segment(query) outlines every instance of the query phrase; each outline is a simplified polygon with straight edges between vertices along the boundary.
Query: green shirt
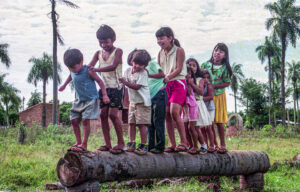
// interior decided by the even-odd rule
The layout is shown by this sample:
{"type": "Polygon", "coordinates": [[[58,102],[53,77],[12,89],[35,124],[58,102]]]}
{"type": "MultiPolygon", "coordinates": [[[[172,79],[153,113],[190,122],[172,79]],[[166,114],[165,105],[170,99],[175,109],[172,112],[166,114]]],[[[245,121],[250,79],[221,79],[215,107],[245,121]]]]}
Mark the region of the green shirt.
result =
{"type": "MultiPolygon", "coordinates": [[[[148,84],[150,91],[150,95],[151,99],[157,94],[162,87],[164,87],[164,78],[157,79],[153,78],[148,78],[148,84]]],[[[149,74],[155,74],[160,72],[158,71],[162,71],[162,69],[158,63],[154,61],[150,61],[147,67],[149,74]]]]}
{"type": "MultiPolygon", "coordinates": [[[[207,69],[210,75],[210,78],[213,85],[219,85],[217,84],[227,83],[231,81],[230,75],[227,69],[225,64],[221,65],[214,65],[213,70],[212,72],[212,63],[208,61],[206,62],[204,62],[201,66],[201,68],[207,69]]],[[[214,95],[219,95],[225,92],[225,88],[214,88],[214,95]]]]}

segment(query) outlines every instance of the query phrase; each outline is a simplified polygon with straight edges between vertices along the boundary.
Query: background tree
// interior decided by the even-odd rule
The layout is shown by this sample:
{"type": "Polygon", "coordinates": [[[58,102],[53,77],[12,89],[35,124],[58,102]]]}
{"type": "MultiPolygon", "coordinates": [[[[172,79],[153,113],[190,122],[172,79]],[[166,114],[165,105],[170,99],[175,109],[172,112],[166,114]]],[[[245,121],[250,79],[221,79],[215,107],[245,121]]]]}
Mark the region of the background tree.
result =
{"type": "Polygon", "coordinates": [[[272,16],[272,17],[266,20],[266,26],[267,30],[272,28],[273,32],[273,36],[280,39],[281,45],[281,79],[282,77],[281,86],[281,96],[282,102],[281,100],[282,107],[281,112],[282,110],[282,122],[284,126],[286,123],[285,105],[286,101],[285,102],[286,97],[285,92],[285,62],[286,50],[289,42],[294,47],[296,47],[296,42],[297,38],[300,34],[300,26],[299,28],[300,20],[300,10],[299,6],[295,6],[295,0],[279,0],[276,2],[267,4],[265,7],[268,11],[269,10],[272,16]]]}
{"type": "Polygon", "coordinates": [[[268,63],[268,72],[269,90],[269,114],[269,124],[271,124],[271,115],[272,97],[272,85],[271,81],[272,77],[271,78],[272,73],[271,60],[272,57],[276,56],[280,56],[280,52],[281,50],[276,41],[271,41],[266,35],[264,44],[257,47],[255,51],[258,53],[258,57],[261,61],[262,65],[266,59],[267,57],[268,63]]]}
{"type": "Polygon", "coordinates": [[[237,106],[236,101],[237,97],[237,93],[239,86],[239,85],[244,77],[244,75],[242,69],[242,64],[239,64],[233,63],[232,68],[232,73],[230,87],[234,94],[235,109],[235,113],[237,113],[237,106]]]}
{"type": "MultiPolygon", "coordinates": [[[[53,79],[54,78],[53,73],[53,65],[51,56],[50,56],[44,52],[42,58],[37,58],[33,57],[28,61],[34,64],[33,65],[28,75],[27,81],[30,83],[33,83],[35,87],[39,81],[42,81],[43,85],[43,103],[42,120],[42,124],[44,128],[46,125],[46,83],[47,85],[49,79],[53,79]]],[[[61,68],[59,62],[57,65],[57,69],[59,73],[61,72],[61,68]]],[[[58,82],[62,81],[61,80],[59,74],[57,74],[58,82]]]]}
{"type": "Polygon", "coordinates": [[[8,55],[8,50],[7,50],[9,45],[7,44],[0,44],[0,59],[2,63],[6,65],[7,69],[9,67],[11,63],[10,59],[8,55]]]}
{"type": "Polygon", "coordinates": [[[9,115],[9,110],[17,110],[17,112],[21,103],[21,98],[17,95],[20,91],[9,84],[5,84],[3,91],[0,95],[0,101],[3,109],[4,107],[5,111],[6,118],[7,124],[7,126],[10,126],[9,115]]]}
{"type": "Polygon", "coordinates": [[[58,72],[57,53],[57,39],[62,46],[64,43],[62,37],[59,32],[58,27],[58,21],[59,15],[56,11],[56,3],[59,2],[60,2],[72,8],[80,8],[77,5],[67,0],[50,0],[51,4],[51,13],[50,11],[51,16],[53,31],[53,124],[57,124],[57,92],[58,88],[57,84],[58,80],[58,72]]]}
{"type": "Polygon", "coordinates": [[[288,80],[291,81],[292,81],[293,89],[293,94],[294,112],[294,126],[296,126],[297,119],[296,116],[296,108],[297,92],[298,94],[297,88],[297,84],[300,77],[300,62],[298,62],[292,61],[291,63],[287,63],[289,67],[288,72],[288,80]]]}
{"type": "Polygon", "coordinates": [[[27,106],[28,108],[33,106],[42,102],[41,93],[36,90],[33,92],[31,92],[31,96],[27,104],[27,106]]]}

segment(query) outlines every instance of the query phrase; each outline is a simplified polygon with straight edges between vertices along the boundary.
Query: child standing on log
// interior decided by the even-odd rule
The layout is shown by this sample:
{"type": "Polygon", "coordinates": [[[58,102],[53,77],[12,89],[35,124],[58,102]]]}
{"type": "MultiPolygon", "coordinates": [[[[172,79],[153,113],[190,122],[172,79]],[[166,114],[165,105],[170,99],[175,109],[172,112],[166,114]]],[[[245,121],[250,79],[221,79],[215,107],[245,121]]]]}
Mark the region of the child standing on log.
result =
{"type": "Polygon", "coordinates": [[[226,87],[230,86],[232,71],[229,61],[229,54],[228,47],[223,43],[218,43],[214,48],[212,55],[210,60],[202,64],[202,68],[207,69],[210,75],[212,83],[214,90],[214,94],[213,98],[215,106],[215,116],[214,123],[217,125],[220,139],[220,148],[216,148],[218,153],[226,153],[227,151],[225,141],[224,123],[228,122],[227,121],[227,109],[225,89],[226,87]]]}
{"type": "MultiPolygon", "coordinates": [[[[73,81],[76,93],[75,96],[75,100],[72,105],[70,112],[70,118],[73,129],[76,139],[76,144],[72,146],[69,150],[82,152],[87,151],[87,147],[88,139],[90,132],[90,119],[98,119],[98,115],[99,109],[97,100],[98,96],[97,89],[95,84],[95,80],[100,87],[103,95],[103,103],[109,103],[110,101],[107,95],[104,83],[96,73],[88,70],[87,66],[83,65],[83,56],[81,52],[77,49],[68,49],[64,54],[64,61],[65,65],[69,68],[71,75],[71,80],[73,81]],[[83,127],[83,140],[81,140],[80,125],[80,121],[82,121],[83,127]]],[[[66,85],[64,85],[58,90],[63,91],[66,85]]]]}
{"type": "Polygon", "coordinates": [[[178,152],[187,150],[187,143],[185,130],[183,121],[181,117],[181,113],[183,104],[184,103],[187,91],[185,78],[187,71],[185,61],[185,54],[183,48],[181,48],[178,40],[174,38],[174,34],[171,28],[167,27],[161,27],[156,33],[157,42],[161,49],[158,55],[158,61],[165,75],[164,81],[167,85],[166,86],[166,90],[168,94],[168,101],[166,111],[166,126],[169,139],[171,146],[165,149],[165,152],[178,152]],[[180,137],[180,144],[176,147],[175,133],[173,123],[175,123],[180,137]]]}
{"type": "Polygon", "coordinates": [[[151,59],[149,53],[145,50],[137,50],[134,54],[132,62],[133,66],[127,69],[124,74],[124,78],[120,78],[119,81],[128,87],[130,105],[129,103],[129,118],[128,120],[130,125],[129,130],[129,143],[127,143],[127,151],[136,153],[140,155],[146,154],[148,150],[147,141],[147,131],[146,126],[151,124],[151,106],[150,93],[148,85],[148,74],[145,69],[151,59]],[[136,126],[138,126],[140,133],[141,139],[141,143],[135,150],[136,126]]]}

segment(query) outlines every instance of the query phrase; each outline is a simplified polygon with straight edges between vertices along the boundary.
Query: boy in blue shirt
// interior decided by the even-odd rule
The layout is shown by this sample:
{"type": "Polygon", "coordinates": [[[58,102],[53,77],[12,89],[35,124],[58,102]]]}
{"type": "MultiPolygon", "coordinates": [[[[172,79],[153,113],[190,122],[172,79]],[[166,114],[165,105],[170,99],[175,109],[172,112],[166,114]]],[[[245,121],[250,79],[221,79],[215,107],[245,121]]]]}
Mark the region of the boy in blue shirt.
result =
{"type": "MultiPolygon", "coordinates": [[[[69,150],[82,152],[87,151],[87,147],[88,139],[90,132],[90,119],[98,119],[99,110],[99,106],[97,101],[98,97],[98,94],[95,82],[96,81],[100,87],[103,95],[103,103],[109,103],[110,101],[107,95],[104,83],[95,72],[89,70],[83,63],[83,56],[79,49],[68,49],[64,54],[64,61],[65,65],[69,68],[76,92],[75,96],[75,100],[72,105],[70,112],[70,118],[73,129],[76,139],[76,144],[72,146],[69,150]],[[81,140],[80,125],[80,121],[82,121],[83,129],[83,140],[81,140]]],[[[59,91],[63,91],[65,88],[68,82],[65,82],[59,89],[59,91]]]]}

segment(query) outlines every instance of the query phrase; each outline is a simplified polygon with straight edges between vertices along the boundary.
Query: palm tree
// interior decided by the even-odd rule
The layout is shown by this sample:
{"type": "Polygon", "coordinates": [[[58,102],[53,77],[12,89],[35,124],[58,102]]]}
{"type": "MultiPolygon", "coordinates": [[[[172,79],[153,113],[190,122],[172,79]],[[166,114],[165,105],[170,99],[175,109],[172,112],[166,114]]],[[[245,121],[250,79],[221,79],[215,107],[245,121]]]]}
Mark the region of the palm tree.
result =
{"type": "MultiPolygon", "coordinates": [[[[53,73],[53,69],[52,60],[51,56],[50,56],[45,53],[44,52],[42,58],[35,58],[33,57],[28,61],[33,63],[33,65],[28,75],[27,81],[34,84],[35,87],[39,81],[43,81],[43,105],[42,120],[42,124],[45,128],[46,124],[46,85],[49,79],[53,79],[54,78],[53,73]]],[[[59,63],[58,62],[57,68],[58,72],[61,72],[61,68],[59,63]]],[[[60,82],[60,78],[59,74],[57,75],[58,81],[59,82],[60,82]]]]}
{"type": "Polygon", "coordinates": [[[59,32],[58,27],[58,22],[59,14],[55,11],[57,1],[58,2],[60,2],[72,8],[80,8],[77,5],[67,0],[50,0],[51,4],[51,13],[50,11],[51,16],[53,31],[53,124],[57,124],[57,89],[58,91],[57,84],[58,77],[57,72],[57,65],[57,39],[62,46],[64,43],[62,37],[59,32]]]}
{"type": "Polygon", "coordinates": [[[280,56],[280,52],[281,50],[276,41],[274,40],[271,41],[266,35],[264,44],[257,47],[255,51],[258,52],[258,57],[261,61],[262,65],[267,57],[268,61],[268,68],[269,94],[269,124],[271,124],[271,115],[272,97],[272,82],[271,84],[272,79],[271,77],[272,71],[271,62],[271,58],[275,56],[280,56]]]}
{"type": "Polygon", "coordinates": [[[291,61],[293,62],[291,63],[287,63],[289,67],[288,72],[288,80],[291,80],[293,85],[293,92],[294,108],[294,126],[296,126],[296,97],[297,99],[296,93],[298,92],[297,89],[297,83],[299,79],[300,75],[300,62],[291,61]]]}
{"type": "Polygon", "coordinates": [[[284,126],[286,124],[285,103],[285,60],[286,50],[289,42],[294,47],[296,47],[296,40],[300,33],[300,26],[299,28],[300,20],[300,10],[299,6],[295,6],[295,0],[279,0],[273,3],[269,3],[264,7],[272,14],[271,18],[267,19],[266,26],[267,30],[271,29],[272,26],[273,32],[273,36],[278,38],[281,42],[281,63],[282,61],[281,68],[281,73],[282,79],[281,84],[282,110],[281,108],[282,114],[282,121],[284,126]]]}
{"type": "Polygon", "coordinates": [[[9,58],[7,49],[9,45],[7,44],[0,44],[0,59],[2,63],[6,65],[7,69],[9,67],[11,63],[10,58],[9,58]]]}
{"type": "Polygon", "coordinates": [[[237,91],[239,87],[239,83],[241,82],[244,77],[244,75],[241,68],[242,66],[242,64],[239,64],[233,63],[232,68],[232,73],[230,86],[232,90],[234,93],[235,110],[235,113],[237,113],[236,97],[237,91]]]}
{"type": "Polygon", "coordinates": [[[16,94],[20,92],[19,90],[15,88],[11,85],[7,83],[5,83],[3,89],[3,90],[0,94],[0,101],[3,108],[5,108],[5,111],[7,124],[8,128],[10,124],[9,121],[9,109],[14,109],[18,110],[21,103],[21,98],[16,94]]]}
{"type": "Polygon", "coordinates": [[[41,93],[36,90],[33,92],[31,92],[31,96],[27,104],[27,106],[28,108],[33,106],[42,102],[41,93]]]}

